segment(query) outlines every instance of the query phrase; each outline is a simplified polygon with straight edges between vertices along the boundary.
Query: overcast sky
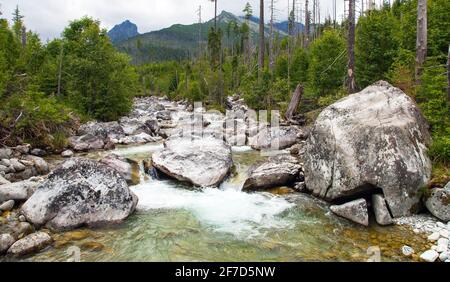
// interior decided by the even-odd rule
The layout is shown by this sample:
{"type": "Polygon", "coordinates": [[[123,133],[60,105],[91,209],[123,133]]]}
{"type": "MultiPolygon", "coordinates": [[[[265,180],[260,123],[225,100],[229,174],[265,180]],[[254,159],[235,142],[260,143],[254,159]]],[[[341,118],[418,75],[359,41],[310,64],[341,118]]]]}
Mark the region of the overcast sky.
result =
{"type": "MultiPolygon", "coordinates": [[[[127,19],[137,24],[140,33],[143,33],[168,27],[175,23],[188,24],[199,21],[196,11],[201,4],[203,21],[213,18],[214,12],[214,4],[208,0],[0,0],[2,16],[10,20],[14,9],[17,4],[25,18],[25,23],[28,28],[40,34],[42,39],[51,39],[59,36],[65,26],[72,20],[87,15],[100,20],[103,27],[109,29],[127,19]]],[[[218,11],[226,10],[240,16],[246,2],[251,2],[255,15],[259,13],[259,0],[218,0],[218,11]]],[[[288,0],[276,0],[277,18],[281,20],[287,19],[287,12],[288,0]]],[[[332,13],[332,0],[321,0],[321,14],[322,18],[332,13]]],[[[338,16],[343,14],[343,0],[338,0],[338,16]]],[[[297,0],[297,2],[304,6],[304,0],[297,0]]],[[[266,7],[270,1],[266,0],[266,7]]]]}

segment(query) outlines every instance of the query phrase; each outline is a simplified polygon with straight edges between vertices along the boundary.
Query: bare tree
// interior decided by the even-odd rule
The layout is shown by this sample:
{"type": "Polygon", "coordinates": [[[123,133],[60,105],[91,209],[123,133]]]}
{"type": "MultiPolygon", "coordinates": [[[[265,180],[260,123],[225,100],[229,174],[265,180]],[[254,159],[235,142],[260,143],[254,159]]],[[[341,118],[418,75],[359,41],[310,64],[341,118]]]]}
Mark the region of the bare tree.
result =
{"type": "Polygon", "coordinates": [[[449,46],[448,54],[447,69],[447,75],[448,85],[447,89],[448,95],[447,99],[448,103],[448,107],[450,108],[450,44],[449,46]]]}
{"type": "Polygon", "coordinates": [[[292,97],[289,105],[287,110],[285,114],[285,118],[289,121],[293,119],[293,118],[297,112],[298,107],[302,98],[303,92],[303,86],[300,84],[299,83],[292,97]]]}
{"type": "Polygon", "coordinates": [[[57,95],[58,96],[62,95],[61,94],[61,90],[62,74],[63,61],[64,51],[64,44],[65,43],[61,42],[60,53],[59,63],[58,78],[57,95]]]}
{"type": "Polygon", "coordinates": [[[423,65],[426,59],[427,55],[427,0],[418,0],[418,8],[417,27],[417,31],[416,54],[416,61],[415,74],[416,84],[420,84],[420,79],[422,72],[423,65]]]}
{"type": "Polygon", "coordinates": [[[354,71],[355,69],[355,53],[354,49],[355,41],[355,0],[349,0],[348,23],[349,27],[348,28],[348,67],[347,88],[349,93],[351,94],[356,92],[356,84],[354,71]]]}
{"type": "Polygon", "coordinates": [[[274,20],[274,0],[271,0],[270,11],[271,11],[270,28],[269,48],[269,71],[271,72],[273,71],[274,63],[274,20]]]}
{"type": "Polygon", "coordinates": [[[260,12],[259,31],[259,69],[260,73],[264,70],[265,56],[265,36],[264,13],[264,0],[260,0],[260,12]]]}
{"type": "Polygon", "coordinates": [[[214,28],[216,32],[217,30],[217,0],[209,0],[210,2],[214,2],[215,4],[215,9],[214,24],[214,28]]]}
{"type": "Polygon", "coordinates": [[[305,38],[304,43],[305,41],[305,47],[308,47],[309,45],[310,27],[310,21],[309,4],[309,0],[305,0],[305,38]]]}

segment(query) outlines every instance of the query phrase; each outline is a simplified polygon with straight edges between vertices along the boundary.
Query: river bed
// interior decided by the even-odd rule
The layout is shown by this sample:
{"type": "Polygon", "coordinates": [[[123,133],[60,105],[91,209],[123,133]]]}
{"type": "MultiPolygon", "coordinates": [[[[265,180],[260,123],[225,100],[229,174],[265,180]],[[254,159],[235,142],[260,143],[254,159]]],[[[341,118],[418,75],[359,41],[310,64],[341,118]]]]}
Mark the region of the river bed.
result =
{"type": "MultiPolygon", "coordinates": [[[[140,184],[131,188],[139,198],[139,202],[136,213],[123,223],[113,227],[97,229],[83,229],[60,234],[54,234],[55,245],[39,253],[24,259],[28,261],[133,261],[137,262],[216,261],[357,261],[378,260],[387,261],[407,261],[418,260],[418,257],[406,258],[401,254],[401,246],[406,245],[412,246],[417,254],[429,247],[427,241],[422,235],[415,234],[407,227],[399,226],[381,227],[372,221],[369,228],[357,226],[330,213],[327,204],[308,195],[293,193],[287,188],[281,187],[270,192],[249,194],[240,191],[246,178],[246,173],[252,165],[265,159],[261,154],[246,147],[233,148],[233,157],[235,164],[235,173],[218,189],[198,189],[167,179],[156,180],[142,174],[140,184]]],[[[162,149],[162,144],[156,143],[139,146],[119,148],[112,152],[132,159],[141,160],[149,158],[152,152],[162,149]]],[[[85,155],[97,159],[106,153],[89,153],[85,155]]]]}

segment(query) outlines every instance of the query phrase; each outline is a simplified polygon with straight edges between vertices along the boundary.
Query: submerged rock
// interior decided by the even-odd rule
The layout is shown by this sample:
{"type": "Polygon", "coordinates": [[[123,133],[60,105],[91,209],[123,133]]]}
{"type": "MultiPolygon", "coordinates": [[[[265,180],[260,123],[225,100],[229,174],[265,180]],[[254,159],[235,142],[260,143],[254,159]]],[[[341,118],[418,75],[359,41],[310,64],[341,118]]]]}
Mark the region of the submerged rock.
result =
{"type": "Polygon", "coordinates": [[[12,245],[8,250],[8,254],[15,256],[21,256],[32,253],[37,252],[43,249],[49,245],[52,244],[53,240],[51,236],[46,233],[42,232],[38,232],[29,235],[24,238],[19,240],[12,245]]]}
{"type": "Polygon", "coordinates": [[[296,158],[292,156],[288,155],[279,155],[271,158],[266,162],[258,166],[250,172],[250,176],[246,181],[244,185],[244,191],[251,191],[289,185],[294,183],[296,181],[300,171],[302,167],[301,166],[296,158]]]}
{"type": "Polygon", "coordinates": [[[37,189],[33,196],[22,206],[22,213],[28,221],[38,226],[44,225],[57,230],[64,230],[76,228],[84,225],[88,226],[121,222],[133,212],[137,204],[137,198],[130,190],[124,178],[115,170],[105,165],[95,161],[81,158],[73,158],[59,165],[37,189]]]}
{"type": "Polygon", "coordinates": [[[367,203],[365,199],[360,199],[341,205],[335,205],[330,207],[330,210],[337,215],[343,217],[361,225],[368,226],[369,224],[369,219],[368,212],[367,203]]]}
{"type": "Polygon", "coordinates": [[[431,173],[431,163],[427,155],[427,146],[430,141],[427,123],[414,101],[399,89],[392,86],[386,82],[380,81],[358,93],[347,97],[330,106],[320,114],[310,134],[307,144],[305,159],[305,172],[307,188],[315,195],[328,200],[334,200],[363,193],[371,193],[376,188],[382,189],[389,207],[394,217],[408,216],[419,211],[421,198],[420,189],[429,181],[431,173]]]}
{"type": "Polygon", "coordinates": [[[153,166],[162,172],[180,181],[187,182],[200,187],[218,186],[223,181],[230,171],[233,164],[230,146],[227,145],[221,140],[213,138],[201,138],[192,140],[187,138],[176,138],[170,140],[165,143],[165,149],[161,151],[154,153],[152,157],[153,166]]]}
{"type": "Polygon", "coordinates": [[[432,190],[431,196],[427,199],[426,204],[427,209],[435,216],[441,220],[446,222],[450,222],[450,182],[443,188],[436,188],[432,190]]]}

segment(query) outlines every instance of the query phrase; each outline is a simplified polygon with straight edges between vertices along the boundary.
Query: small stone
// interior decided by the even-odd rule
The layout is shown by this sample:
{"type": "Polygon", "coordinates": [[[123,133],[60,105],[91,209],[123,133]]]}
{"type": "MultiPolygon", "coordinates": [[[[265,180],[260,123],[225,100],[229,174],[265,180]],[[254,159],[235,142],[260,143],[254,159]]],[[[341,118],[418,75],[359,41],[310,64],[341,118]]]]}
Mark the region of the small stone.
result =
{"type": "Polygon", "coordinates": [[[70,158],[74,155],[73,151],[69,150],[67,150],[61,153],[62,158],[63,157],[66,158],[70,158]]]}
{"type": "Polygon", "coordinates": [[[0,237],[0,254],[4,253],[5,252],[13,245],[15,241],[14,237],[9,234],[1,234],[0,237]]]}
{"type": "Polygon", "coordinates": [[[9,248],[8,253],[14,256],[21,256],[35,252],[39,251],[51,244],[54,240],[46,233],[42,232],[38,232],[29,235],[22,239],[16,242],[9,248]]]}
{"type": "Polygon", "coordinates": [[[406,245],[402,247],[402,254],[407,257],[408,257],[412,256],[415,252],[414,249],[409,246],[406,246],[406,245]]]}
{"type": "Polygon", "coordinates": [[[429,262],[434,262],[438,259],[439,255],[436,251],[432,250],[429,250],[421,254],[420,258],[424,261],[429,262]]]}
{"type": "Polygon", "coordinates": [[[428,235],[428,240],[432,242],[433,242],[437,241],[440,237],[440,233],[438,232],[434,232],[434,233],[429,236],[428,235]]]}
{"type": "Polygon", "coordinates": [[[26,219],[24,215],[20,215],[18,218],[20,222],[26,222],[26,219]]]}
{"type": "Polygon", "coordinates": [[[15,203],[14,200],[11,200],[7,201],[0,205],[0,211],[4,212],[5,211],[11,211],[14,207],[15,203]]]}
{"type": "Polygon", "coordinates": [[[10,159],[11,163],[11,165],[14,169],[16,172],[20,172],[25,170],[26,169],[25,164],[24,166],[21,162],[20,163],[18,159],[10,159]]]}
{"type": "Polygon", "coordinates": [[[413,229],[413,232],[416,234],[418,234],[422,232],[418,229],[413,229]]]}
{"type": "Polygon", "coordinates": [[[446,245],[438,245],[435,250],[436,251],[439,253],[447,252],[448,250],[448,246],[446,245]]]}
{"type": "Polygon", "coordinates": [[[444,229],[442,229],[439,234],[440,234],[441,237],[445,238],[449,238],[450,232],[448,230],[444,229]]]}
{"type": "Polygon", "coordinates": [[[449,253],[447,252],[442,252],[439,256],[439,258],[441,262],[445,262],[449,257],[449,253]]]}
{"type": "Polygon", "coordinates": [[[450,239],[445,238],[441,238],[437,241],[437,245],[440,246],[447,246],[448,248],[449,240],[450,239]]]}
{"type": "Polygon", "coordinates": [[[47,152],[41,149],[36,148],[32,150],[31,153],[32,155],[40,157],[46,156],[47,153],[45,153],[47,152]]]}

